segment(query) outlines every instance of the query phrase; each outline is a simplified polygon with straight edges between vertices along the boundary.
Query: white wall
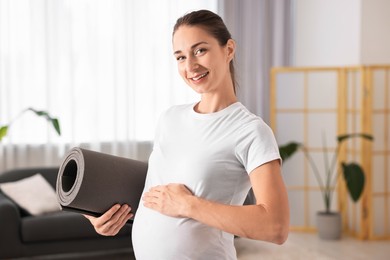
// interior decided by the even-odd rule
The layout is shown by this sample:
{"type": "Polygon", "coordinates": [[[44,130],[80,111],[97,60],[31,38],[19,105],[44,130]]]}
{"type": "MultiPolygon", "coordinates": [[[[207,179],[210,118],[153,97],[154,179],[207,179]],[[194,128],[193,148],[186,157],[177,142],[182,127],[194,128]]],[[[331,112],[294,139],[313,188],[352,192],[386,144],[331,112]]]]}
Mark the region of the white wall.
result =
{"type": "Polygon", "coordinates": [[[363,64],[367,65],[372,64],[390,64],[390,0],[295,0],[295,8],[294,43],[293,50],[294,54],[293,65],[298,66],[338,66],[363,64]]]}
{"type": "Polygon", "coordinates": [[[360,11],[361,7],[360,0],[295,0],[295,13],[294,54],[293,62],[295,66],[326,66],[349,65],[358,63],[360,57],[359,53],[360,47],[360,11]]]}
{"type": "Polygon", "coordinates": [[[390,0],[362,0],[362,12],[361,35],[361,62],[364,64],[390,64],[390,0]]]}

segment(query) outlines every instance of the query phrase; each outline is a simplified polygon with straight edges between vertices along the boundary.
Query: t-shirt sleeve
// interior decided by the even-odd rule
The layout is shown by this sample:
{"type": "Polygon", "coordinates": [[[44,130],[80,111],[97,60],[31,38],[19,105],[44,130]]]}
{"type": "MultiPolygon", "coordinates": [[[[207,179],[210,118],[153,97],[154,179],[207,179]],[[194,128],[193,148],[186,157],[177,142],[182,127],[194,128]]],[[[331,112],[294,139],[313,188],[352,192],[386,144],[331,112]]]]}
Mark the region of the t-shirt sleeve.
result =
{"type": "Polygon", "coordinates": [[[255,168],[273,160],[277,159],[281,161],[278,146],[273,133],[270,127],[261,120],[251,123],[243,128],[237,138],[236,149],[236,155],[238,159],[242,164],[246,170],[249,175],[255,168]]]}

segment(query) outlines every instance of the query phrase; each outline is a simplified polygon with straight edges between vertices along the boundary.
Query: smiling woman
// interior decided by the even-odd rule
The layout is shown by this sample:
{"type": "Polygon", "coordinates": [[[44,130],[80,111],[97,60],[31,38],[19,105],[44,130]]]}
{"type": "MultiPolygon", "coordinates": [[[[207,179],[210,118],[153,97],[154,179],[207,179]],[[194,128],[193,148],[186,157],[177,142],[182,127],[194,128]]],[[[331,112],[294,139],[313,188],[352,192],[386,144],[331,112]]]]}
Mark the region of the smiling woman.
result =
{"type": "MultiPolygon", "coordinates": [[[[280,156],[277,144],[272,131],[262,119],[250,112],[238,101],[234,92],[234,76],[231,67],[235,51],[235,43],[220,16],[208,10],[198,10],[186,14],[177,20],[173,35],[173,48],[180,74],[187,85],[200,95],[200,101],[171,107],[161,114],[156,131],[153,150],[148,163],[148,170],[142,197],[134,219],[132,239],[136,259],[237,259],[234,243],[234,235],[281,244],[287,239],[289,223],[289,211],[287,195],[281,174],[280,156]],[[256,198],[256,205],[242,205],[251,187],[256,198]],[[221,33],[213,33],[213,28],[217,28],[221,33]],[[221,39],[221,35],[228,35],[227,40],[221,39]]],[[[100,217],[86,216],[99,234],[109,236],[116,235],[129,219],[133,217],[132,206],[115,204],[100,217]]]]}

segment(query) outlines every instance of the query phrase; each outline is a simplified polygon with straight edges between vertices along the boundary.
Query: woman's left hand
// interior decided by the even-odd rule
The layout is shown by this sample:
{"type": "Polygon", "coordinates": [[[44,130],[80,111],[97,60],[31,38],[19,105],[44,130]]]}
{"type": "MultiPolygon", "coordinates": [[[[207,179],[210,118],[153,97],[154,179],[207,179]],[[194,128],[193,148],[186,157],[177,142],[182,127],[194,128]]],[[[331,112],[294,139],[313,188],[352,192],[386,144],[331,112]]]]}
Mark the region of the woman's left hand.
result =
{"type": "Polygon", "coordinates": [[[173,217],[188,217],[186,212],[188,212],[189,204],[189,199],[194,196],[191,191],[183,184],[170,184],[166,185],[161,185],[153,187],[147,192],[143,195],[144,206],[151,209],[155,210],[165,215],[173,217]]]}

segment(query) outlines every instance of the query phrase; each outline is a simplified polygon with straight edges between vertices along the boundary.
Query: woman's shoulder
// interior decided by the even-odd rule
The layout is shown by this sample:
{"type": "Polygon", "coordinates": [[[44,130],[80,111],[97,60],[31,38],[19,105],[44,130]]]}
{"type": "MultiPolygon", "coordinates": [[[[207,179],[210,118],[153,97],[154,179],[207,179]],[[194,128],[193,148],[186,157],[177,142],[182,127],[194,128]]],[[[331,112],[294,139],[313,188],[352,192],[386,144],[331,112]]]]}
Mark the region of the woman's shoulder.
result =
{"type": "Polygon", "coordinates": [[[239,105],[238,105],[235,113],[237,117],[237,121],[243,126],[262,126],[267,125],[261,117],[253,113],[246,108],[243,104],[239,103],[239,105]]]}
{"type": "Polygon", "coordinates": [[[264,134],[269,135],[269,134],[273,134],[273,132],[269,125],[263,120],[263,118],[249,111],[244,105],[240,104],[240,105],[234,114],[235,119],[234,120],[237,127],[237,136],[243,136],[254,135],[263,136],[264,134]]]}

